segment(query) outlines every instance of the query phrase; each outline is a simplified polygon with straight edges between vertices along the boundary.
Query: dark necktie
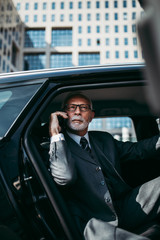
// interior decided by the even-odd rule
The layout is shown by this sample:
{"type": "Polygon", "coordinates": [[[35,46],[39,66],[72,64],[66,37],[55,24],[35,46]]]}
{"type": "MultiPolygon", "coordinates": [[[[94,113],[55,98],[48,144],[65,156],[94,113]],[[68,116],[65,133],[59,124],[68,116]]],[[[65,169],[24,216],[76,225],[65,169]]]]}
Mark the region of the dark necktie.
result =
{"type": "Polygon", "coordinates": [[[81,137],[80,144],[83,149],[90,153],[91,153],[91,148],[90,150],[89,144],[86,138],[85,137],[81,137]]]}

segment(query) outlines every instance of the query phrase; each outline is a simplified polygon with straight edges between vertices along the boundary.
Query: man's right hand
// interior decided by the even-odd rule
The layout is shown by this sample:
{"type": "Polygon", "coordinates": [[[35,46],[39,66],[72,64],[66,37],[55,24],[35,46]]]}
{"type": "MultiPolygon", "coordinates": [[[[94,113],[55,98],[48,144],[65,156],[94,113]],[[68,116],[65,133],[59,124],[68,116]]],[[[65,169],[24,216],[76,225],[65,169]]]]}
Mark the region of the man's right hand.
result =
{"type": "Polygon", "coordinates": [[[61,118],[67,119],[68,117],[67,113],[66,112],[62,112],[58,111],[56,112],[51,114],[50,119],[49,128],[49,132],[50,136],[54,136],[60,133],[62,129],[59,123],[58,118],[59,117],[63,117],[61,118]]]}

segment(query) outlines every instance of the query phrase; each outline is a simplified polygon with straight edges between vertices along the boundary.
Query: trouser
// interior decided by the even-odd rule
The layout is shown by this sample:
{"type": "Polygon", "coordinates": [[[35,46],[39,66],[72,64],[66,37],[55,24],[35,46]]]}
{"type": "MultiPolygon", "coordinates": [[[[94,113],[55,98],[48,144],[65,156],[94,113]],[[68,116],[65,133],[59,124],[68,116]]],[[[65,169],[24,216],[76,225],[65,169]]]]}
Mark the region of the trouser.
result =
{"type": "Polygon", "coordinates": [[[142,236],[140,236],[117,227],[109,223],[93,218],[87,223],[85,230],[84,229],[84,234],[85,240],[149,240],[149,238],[142,236]]]}
{"type": "Polygon", "coordinates": [[[159,216],[160,212],[160,177],[152,180],[136,188],[131,191],[123,198],[116,202],[116,209],[118,217],[118,227],[111,224],[94,218],[89,221],[86,226],[84,231],[84,235],[86,240],[144,240],[149,238],[143,236],[139,236],[129,231],[136,232],[136,228],[139,228],[145,224],[147,224],[155,219],[159,216]]]}
{"type": "Polygon", "coordinates": [[[130,230],[132,230],[139,227],[144,224],[146,224],[152,221],[160,215],[160,177],[158,177],[135,188],[130,192],[122,199],[118,201],[117,208],[117,212],[119,220],[119,222],[118,226],[125,229],[130,230]]]}

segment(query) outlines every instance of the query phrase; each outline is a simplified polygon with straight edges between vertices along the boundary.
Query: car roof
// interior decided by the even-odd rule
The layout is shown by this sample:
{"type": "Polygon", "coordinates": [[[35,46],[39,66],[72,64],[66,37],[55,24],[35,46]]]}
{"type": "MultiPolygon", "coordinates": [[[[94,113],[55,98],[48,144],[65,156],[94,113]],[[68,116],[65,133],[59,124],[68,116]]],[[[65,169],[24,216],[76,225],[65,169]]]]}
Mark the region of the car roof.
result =
{"type": "Polygon", "coordinates": [[[105,65],[91,66],[75,67],[71,67],[52,69],[46,69],[38,70],[26,71],[16,72],[10,73],[0,74],[0,87],[7,85],[20,84],[20,85],[27,84],[38,83],[42,83],[46,81],[48,79],[56,78],[58,77],[77,76],[77,77],[82,74],[96,74],[108,72],[114,72],[121,71],[119,72],[136,71],[141,71],[145,68],[144,64],[120,64],[118,65],[105,65]]]}

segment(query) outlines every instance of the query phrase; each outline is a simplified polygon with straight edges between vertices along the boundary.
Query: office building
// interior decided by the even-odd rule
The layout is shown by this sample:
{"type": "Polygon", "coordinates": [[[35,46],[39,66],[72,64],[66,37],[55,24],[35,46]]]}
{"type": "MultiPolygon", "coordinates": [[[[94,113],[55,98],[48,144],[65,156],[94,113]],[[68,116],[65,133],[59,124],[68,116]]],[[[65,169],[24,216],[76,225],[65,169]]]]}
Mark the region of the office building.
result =
{"type": "Polygon", "coordinates": [[[83,65],[110,64],[123,63],[135,63],[143,61],[142,55],[137,36],[136,27],[136,20],[142,16],[143,12],[136,0],[107,0],[89,0],[91,1],[83,0],[60,0],[13,0],[13,2],[21,19],[25,26],[23,49],[23,59],[21,68],[25,70],[32,69],[65,67],[83,65]]]}
{"type": "Polygon", "coordinates": [[[10,0],[0,0],[0,72],[10,72],[15,71],[22,70],[23,54],[23,44],[22,46],[23,39],[24,25],[12,1],[10,0]]]}

